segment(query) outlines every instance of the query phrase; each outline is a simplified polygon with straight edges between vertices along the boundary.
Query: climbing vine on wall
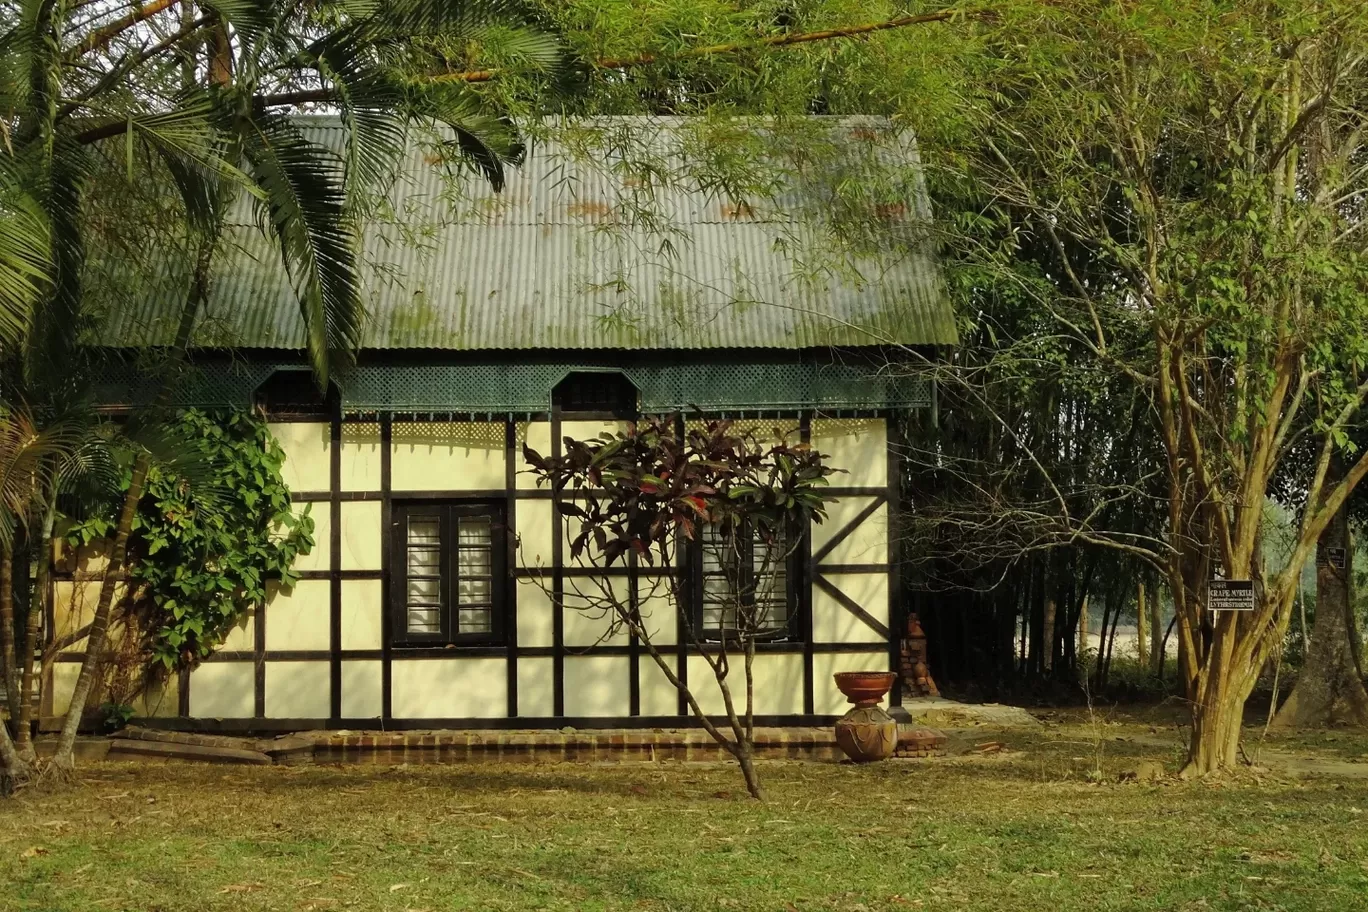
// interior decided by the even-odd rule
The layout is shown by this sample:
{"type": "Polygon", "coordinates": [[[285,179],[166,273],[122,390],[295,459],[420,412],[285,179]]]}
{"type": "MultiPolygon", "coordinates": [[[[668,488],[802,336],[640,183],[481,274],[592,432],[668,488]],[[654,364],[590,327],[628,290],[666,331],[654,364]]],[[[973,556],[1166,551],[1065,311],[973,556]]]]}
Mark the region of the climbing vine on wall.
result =
{"type": "MultiPolygon", "coordinates": [[[[298,579],[291,569],[297,555],[309,553],[314,543],[312,517],[292,513],[289,491],[280,474],[285,455],[262,419],[246,411],[213,412],[189,410],[180,415],[178,433],[196,453],[194,478],[167,466],[153,466],[135,521],[129,548],[129,572],[133,595],[121,605],[126,628],[135,635],[142,664],[169,671],[191,666],[215,650],[249,610],[266,603],[268,582],[290,587],[298,579]]],[[[87,545],[113,532],[114,503],[107,510],[72,526],[67,537],[72,544],[87,545]]],[[[121,487],[126,490],[129,475],[126,471],[121,487]]]]}

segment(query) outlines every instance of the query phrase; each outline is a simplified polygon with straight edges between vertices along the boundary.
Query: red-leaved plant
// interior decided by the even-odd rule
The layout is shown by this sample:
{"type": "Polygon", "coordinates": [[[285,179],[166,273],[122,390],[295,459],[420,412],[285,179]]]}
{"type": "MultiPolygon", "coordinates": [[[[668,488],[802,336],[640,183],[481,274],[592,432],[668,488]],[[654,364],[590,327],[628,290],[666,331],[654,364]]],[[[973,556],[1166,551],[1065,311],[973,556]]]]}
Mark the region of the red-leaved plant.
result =
{"type": "Polygon", "coordinates": [[[633,591],[622,591],[607,574],[574,574],[557,592],[543,574],[535,579],[558,608],[570,607],[607,620],[604,637],[623,630],[634,636],[681,695],[702,727],[738,761],[751,796],[763,797],[754,766],[754,661],[756,642],[797,635],[790,559],[801,552],[809,525],[825,519],[827,477],[835,471],[815,449],[776,428],[768,439],[725,420],[707,421],[685,430],[680,417],[644,418],[619,432],[584,441],[565,438],[563,456],[544,456],[525,446],[524,455],[534,475],[553,489],[572,558],[581,567],[635,566],[641,581],[633,591]],[[664,594],[678,617],[668,619],[694,654],[701,656],[711,671],[725,709],[725,724],[705,714],[692,688],[677,674],[673,652],[664,655],[653,640],[650,614],[642,609],[664,594]],[[733,655],[744,657],[744,704],[738,709],[729,681],[733,655]]]}

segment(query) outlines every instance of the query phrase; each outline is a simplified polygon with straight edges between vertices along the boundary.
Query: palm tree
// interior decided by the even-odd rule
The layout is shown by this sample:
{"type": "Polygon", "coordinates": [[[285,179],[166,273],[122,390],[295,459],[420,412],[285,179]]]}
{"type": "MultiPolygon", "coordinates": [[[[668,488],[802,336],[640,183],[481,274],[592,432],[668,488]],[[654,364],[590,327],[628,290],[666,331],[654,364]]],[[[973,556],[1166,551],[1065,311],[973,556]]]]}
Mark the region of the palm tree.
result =
{"type": "MultiPolygon", "coordinates": [[[[174,217],[164,230],[194,253],[171,358],[181,360],[193,342],[196,320],[211,287],[213,263],[227,207],[239,194],[251,197],[261,229],[274,241],[296,291],[316,380],[324,388],[334,370],[348,363],[361,338],[365,317],[356,265],[358,194],[387,173],[413,124],[445,127],[460,152],[497,187],[521,151],[514,129],[465,85],[424,79],[425,73],[477,61],[482,41],[497,34],[504,53],[542,71],[558,65],[558,42],[530,26],[520,7],[505,0],[327,0],[303,5],[280,0],[152,0],[134,8],[101,0],[9,0],[0,3],[0,287],[0,355],[21,365],[26,387],[43,387],[43,375],[79,345],[87,254],[103,240],[88,223],[109,171],[121,167],[153,187],[173,187],[174,217]],[[334,151],[308,139],[288,114],[320,104],[338,112],[345,129],[344,147],[334,151]]],[[[132,522],[150,464],[146,452],[139,453],[112,543],[82,667],[50,769],[70,769],[76,729],[95,677],[132,522]]],[[[139,420],[154,421],[170,402],[165,382],[152,410],[139,420]]]]}

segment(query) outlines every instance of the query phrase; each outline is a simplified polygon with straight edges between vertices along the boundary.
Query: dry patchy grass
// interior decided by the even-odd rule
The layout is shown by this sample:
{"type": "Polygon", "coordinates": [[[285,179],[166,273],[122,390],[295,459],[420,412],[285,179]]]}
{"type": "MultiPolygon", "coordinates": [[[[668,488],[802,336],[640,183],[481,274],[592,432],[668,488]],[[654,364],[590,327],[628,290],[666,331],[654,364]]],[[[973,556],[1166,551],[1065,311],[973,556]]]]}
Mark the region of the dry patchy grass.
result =
{"type": "Polygon", "coordinates": [[[106,764],[86,767],[79,787],[56,795],[26,792],[0,808],[0,908],[19,910],[136,910],[146,912],[290,910],[720,910],[866,910],[1346,910],[1368,908],[1368,780],[1328,778],[1297,780],[1248,776],[1217,784],[1118,784],[1116,774],[1141,756],[1176,761],[1173,733],[1147,726],[1061,724],[1033,734],[976,732],[970,740],[1004,739],[1012,752],[971,759],[854,766],[816,763],[763,763],[768,803],[747,801],[737,771],[724,765],[496,765],[393,768],[243,768],[106,764]],[[1099,767],[1106,781],[1088,781],[1099,767]]]}

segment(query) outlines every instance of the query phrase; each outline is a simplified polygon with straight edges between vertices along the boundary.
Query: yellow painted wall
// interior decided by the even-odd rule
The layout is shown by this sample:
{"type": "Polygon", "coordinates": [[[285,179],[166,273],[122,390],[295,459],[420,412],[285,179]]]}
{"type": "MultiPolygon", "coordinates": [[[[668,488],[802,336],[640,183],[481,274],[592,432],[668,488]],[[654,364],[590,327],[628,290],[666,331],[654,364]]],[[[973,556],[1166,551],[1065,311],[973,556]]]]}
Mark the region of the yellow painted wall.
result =
{"type": "Polygon", "coordinates": [[[567,647],[580,648],[596,645],[627,645],[631,637],[621,624],[614,624],[616,614],[609,599],[625,604],[630,604],[630,591],[626,577],[602,578],[566,577],[564,581],[563,641],[567,647]]]}
{"type": "MultiPolygon", "coordinates": [[[[643,716],[675,716],[678,708],[678,691],[651,657],[643,652],[639,665],[640,710],[643,716]]],[[[667,656],[666,660],[677,673],[677,656],[667,656]]]]}
{"type": "Polygon", "coordinates": [[[393,490],[485,491],[505,489],[505,456],[504,423],[500,422],[429,422],[395,423],[392,427],[391,481],[393,490]]]}
{"type": "MultiPolygon", "coordinates": [[[[864,519],[821,560],[822,564],[863,564],[886,563],[888,559],[888,509],[885,503],[864,519]]],[[[827,518],[820,524],[814,523],[811,532],[812,550],[817,553],[831,541],[873,503],[873,497],[842,497],[827,505],[827,518]]],[[[833,484],[842,485],[843,481],[838,479],[833,484]]]]}
{"type": "Polygon", "coordinates": [[[189,711],[193,718],[251,718],[254,712],[254,663],[250,661],[208,662],[194,669],[190,676],[189,711]]]}
{"type": "Polygon", "coordinates": [[[838,672],[851,671],[889,671],[889,654],[885,651],[871,651],[867,653],[819,653],[814,656],[814,712],[820,715],[842,715],[851,707],[835,685],[833,675],[838,672]]]}
{"type": "MultiPolygon", "coordinates": [[[[381,570],[382,533],[383,535],[381,503],[377,501],[358,502],[344,502],[339,505],[342,528],[341,543],[341,570],[381,570]]],[[[327,540],[320,540],[319,548],[326,551],[328,545],[327,540]]]]}
{"type": "MultiPolygon", "coordinates": [[[[819,586],[814,584],[812,589],[813,643],[844,643],[885,642],[884,638],[819,586]]],[[[887,627],[889,610],[888,577],[886,573],[861,573],[857,574],[830,574],[824,576],[830,583],[861,606],[870,615],[887,627]]]]}
{"type": "Polygon", "coordinates": [[[517,636],[519,645],[534,647],[542,647],[554,645],[554,610],[550,595],[536,581],[520,580],[515,584],[514,593],[517,599],[517,636]]]}
{"type": "MultiPolygon", "coordinates": [[[[803,710],[803,656],[799,654],[764,654],[756,656],[754,664],[755,686],[755,714],[801,714],[803,710]]],[[[721,691],[710,668],[702,656],[691,654],[688,658],[688,677],[690,689],[708,715],[725,715],[725,705],[721,691]]],[[[736,656],[727,680],[737,714],[744,714],[745,682],[741,656],[736,656]]]]}
{"type": "Polygon", "coordinates": [[[327,718],[330,713],[330,662],[323,661],[269,661],[265,663],[265,715],[269,718],[297,718],[302,719],[327,718]]]}
{"type": "Polygon", "coordinates": [[[319,502],[301,503],[297,502],[291,505],[293,512],[298,516],[307,513],[314,523],[313,535],[314,543],[308,554],[298,554],[293,565],[295,571],[326,571],[330,569],[330,556],[331,516],[329,504],[319,502]]]}
{"type": "Polygon", "coordinates": [[[816,419],[811,424],[811,442],[817,450],[827,456],[827,464],[842,469],[848,474],[833,475],[832,484],[843,487],[866,486],[882,487],[887,485],[887,442],[886,423],[880,418],[860,419],[816,419]]]}
{"type": "Polygon", "coordinates": [[[411,719],[453,717],[498,718],[507,716],[507,677],[505,660],[501,658],[404,659],[396,658],[392,663],[392,709],[395,717],[411,719]]]}
{"type": "Polygon", "coordinates": [[[554,660],[548,656],[535,658],[519,658],[517,670],[518,690],[518,715],[522,717],[549,717],[553,715],[554,705],[554,660]]]}
{"type": "Polygon", "coordinates": [[[330,650],[330,583],[325,580],[299,580],[291,590],[279,590],[272,587],[273,594],[269,600],[264,613],[266,628],[266,647],[267,651],[330,650]]]}
{"type": "Polygon", "coordinates": [[[567,656],[564,660],[564,711],[567,716],[585,717],[626,716],[630,711],[630,659],[625,656],[567,656]]]}
{"type": "Polygon", "coordinates": [[[342,616],[341,645],[342,650],[370,650],[383,648],[382,629],[383,585],[380,580],[345,580],[341,581],[341,612],[342,616]]]}
{"type": "Polygon", "coordinates": [[[382,488],[380,451],[381,445],[379,424],[374,422],[354,422],[344,421],[342,425],[340,468],[341,487],[343,491],[368,491],[377,492],[382,488]]]}
{"type": "MultiPolygon", "coordinates": [[[[538,488],[535,476],[525,471],[529,467],[521,458],[522,448],[526,445],[541,455],[546,456],[551,455],[551,426],[549,422],[520,422],[517,427],[517,451],[519,455],[519,463],[515,481],[516,488],[523,490],[533,490],[538,488]]],[[[548,489],[543,485],[542,490],[548,489]]]]}
{"type": "Polygon", "coordinates": [[[249,610],[245,616],[230,630],[221,646],[219,651],[244,652],[252,652],[255,648],[255,610],[249,610]]]}
{"type": "Polygon", "coordinates": [[[369,660],[348,660],[341,663],[341,713],[344,718],[379,718],[382,714],[382,662],[369,660]]]}
{"type": "Polygon", "coordinates": [[[330,425],[326,422],[283,422],[269,424],[270,431],[282,448],[286,457],[282,470],[282,478],[292,493],[313,492],[327,492],[330,487],[330,425]]]}
{"type": "Polygon", "coordinates": [[[547,500],[521,500],[517,503],[516,530],[518,541],[516,551],[517,566],[526,568],[552,567],[554,525],[552,501],[547,500]]]}

